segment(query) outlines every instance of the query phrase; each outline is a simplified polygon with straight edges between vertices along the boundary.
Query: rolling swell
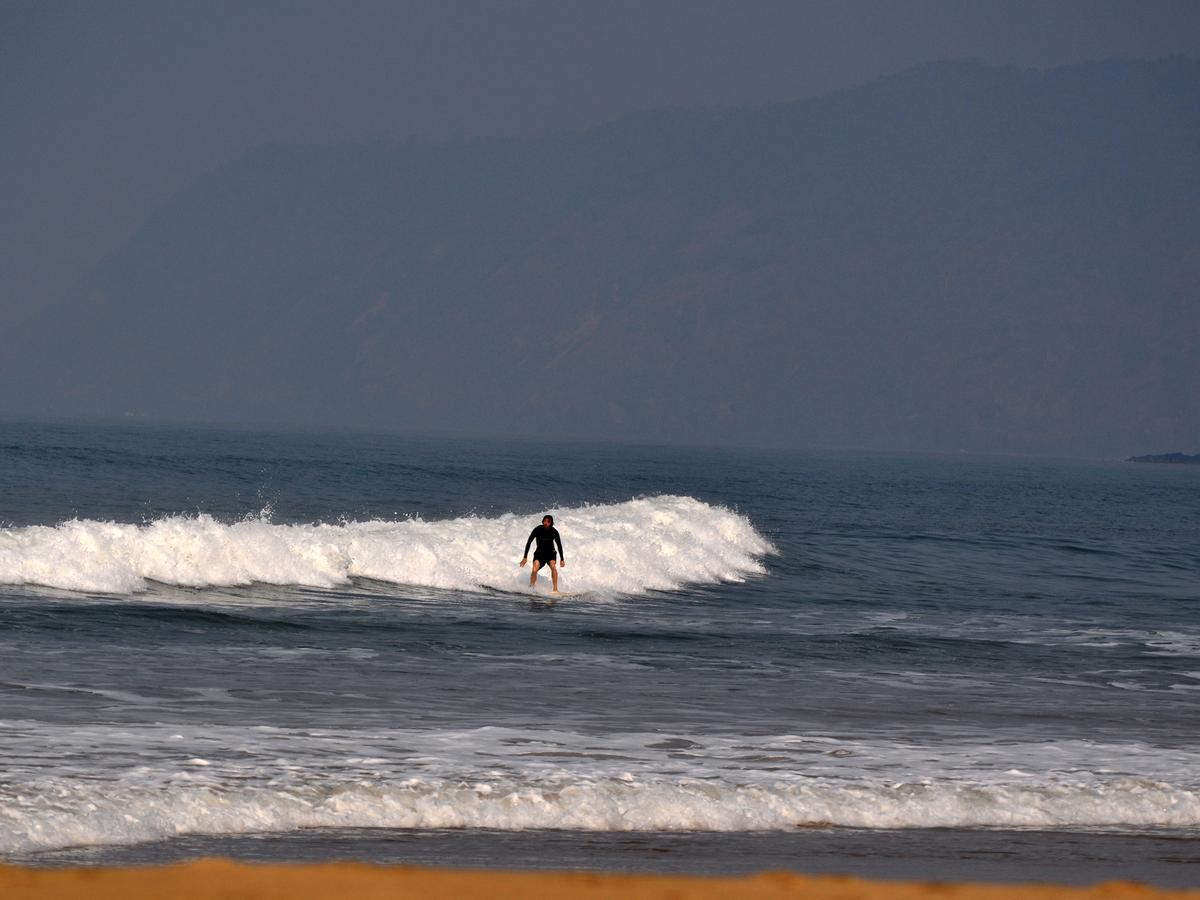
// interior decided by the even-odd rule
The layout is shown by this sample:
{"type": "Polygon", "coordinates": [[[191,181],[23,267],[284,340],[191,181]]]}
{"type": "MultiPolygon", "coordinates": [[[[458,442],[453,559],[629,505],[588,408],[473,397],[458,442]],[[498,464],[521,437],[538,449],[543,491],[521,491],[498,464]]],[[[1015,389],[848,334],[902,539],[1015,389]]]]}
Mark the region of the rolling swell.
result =
{"type": "MultiPolygon", "coordinates": [[[[440,521],[409,520],[278,525],[263,517],[225,524],[209,516],[172,516],[141,525],[84,520],[0,530],[0,584],[37,585],[71,591],[134,595],[152,582],[191,587],[225,587],[259,583],[324,588],[347,584],[353,578],[448,590],[519,589],[525,576],[514,564],[530,528],[530,517],[510,513],[494,518],[467,517],[440,521]]],[[[655,496],[620,503],[554,511],[565,526],[569,589],[628,594],[675,589],[684,585],[736,581],[764,572],[760,559],[774,550],[743,515],[684,496],[655,496]]]]}

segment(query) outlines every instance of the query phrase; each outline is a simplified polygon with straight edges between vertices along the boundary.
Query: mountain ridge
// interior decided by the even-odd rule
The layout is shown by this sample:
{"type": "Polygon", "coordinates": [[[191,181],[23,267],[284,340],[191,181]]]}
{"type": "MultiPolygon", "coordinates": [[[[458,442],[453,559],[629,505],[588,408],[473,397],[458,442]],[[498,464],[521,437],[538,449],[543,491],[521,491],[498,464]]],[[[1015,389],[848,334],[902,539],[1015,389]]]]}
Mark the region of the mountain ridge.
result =
{"type": "Polygon", "coordinates": [[[1200,279],[1197,157],[1200,150],[1200,64],[1174,60],[1085,64],[1040,72],[966,62],[932,64],[833,95],[764,107],[637,112],[589,131],[536,138],[259,148],[202,177],[156,210],[139,232],[56,307],[6,342],[0,409],[32,411],[355,426],[386,430],[460,430],[506,437],[538,431],[567,437],[1123,455],[1148,441],[1189,445],[1200,436],[1200,335],[1194,290],[1200,279]]]}

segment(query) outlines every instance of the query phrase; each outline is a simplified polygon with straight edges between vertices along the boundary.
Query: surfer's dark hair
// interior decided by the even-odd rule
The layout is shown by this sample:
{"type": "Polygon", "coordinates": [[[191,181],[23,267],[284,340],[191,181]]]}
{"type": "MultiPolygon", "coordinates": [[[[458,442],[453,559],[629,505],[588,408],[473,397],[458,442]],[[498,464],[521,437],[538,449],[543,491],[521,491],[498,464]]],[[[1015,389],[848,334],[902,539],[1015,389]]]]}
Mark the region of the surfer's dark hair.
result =
{"type": "Polygon", "coordinates": [[[554,520],[552,515],[547,514],[543,516],[542,520],[544,523],[546,519],[550,519],[550,525],[554,525],[554,520]]]}

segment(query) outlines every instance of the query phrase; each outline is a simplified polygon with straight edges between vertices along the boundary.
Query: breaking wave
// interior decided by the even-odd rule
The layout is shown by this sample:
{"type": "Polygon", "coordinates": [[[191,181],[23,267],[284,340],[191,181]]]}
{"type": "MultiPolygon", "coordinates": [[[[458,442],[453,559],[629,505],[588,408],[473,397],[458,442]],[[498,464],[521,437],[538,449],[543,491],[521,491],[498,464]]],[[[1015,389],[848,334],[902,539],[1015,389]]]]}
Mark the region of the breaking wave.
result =
{"type": "Polygon", "coordinates": [[[407,780],[397,784],[353,782],[287,787],[186,784],[154,789],[79,781],[45,785],[42,796],[0,797],[0,854],[11,855],[72,846],[140,843],[185,834],[234,834],[293,831],[297,829],[378,827],[418,829],[475,828],[506,830],[556,829],[590,831],[762,831],[826,825],[869,828],[993,827],[1045,828],[1096,827],[1186,827],[1200,825],[1200,794],[1165,783],[1127,777],[1105,783],[991,784],[952,782],[875,783],[816,780],[810,783],[733,785],[691,780],[638,780],[632,778],[532,783],[506,779],[482,782],[407,780]]]}
{"type": "MultiPolygon", "coordinates": [[[[194,587],[266,584],[334,587],[357,577],[406,585],[456,590],[487,588],[515,590],[528,578],[515,564],[536,516],[508,514],[493,518],[469,517],[437,521],[416,519],[315,524],[274,524],[266,516],[225,524],[207,515],[168,517],[142,525],[76,519],[53,526],[26,526],[0,530],[0,583],[38,585],[67,590],[127,594],[145,590],[148,582],[194,587]]],[[[569,564],[563,575],[566,590],[629,594],[741,579],[765,572],[759,559],[774,550],[743,515],[684,496],[655,496],[620,503],[554,510],[569,564]]]]}

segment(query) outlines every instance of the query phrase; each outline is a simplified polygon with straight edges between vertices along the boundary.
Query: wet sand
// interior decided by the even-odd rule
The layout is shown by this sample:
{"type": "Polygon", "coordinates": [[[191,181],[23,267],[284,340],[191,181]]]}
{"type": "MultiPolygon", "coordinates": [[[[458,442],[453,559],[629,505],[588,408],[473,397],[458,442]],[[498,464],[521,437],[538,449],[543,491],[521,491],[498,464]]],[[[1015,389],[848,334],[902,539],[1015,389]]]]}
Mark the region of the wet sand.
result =
{"type": "Polygon", "coordinates": [[[368,900],[418,897],[433,900],[514,900],[532,898],[566,900],[606,898],[694,900],[803,898],[812,900],[1065,900],[1200,900],[1200,890],[1169,891],[1128,883],[1110,883],[1090,887],[874,882],[839,876],[814,877],[778,872],[738,878],[584,873],[548,873],[444,870],[409,867],[384,867],[355,863],[333,863],[317,865],[251,865],[221,860],[209,860],[168,867],[83,869],[33,869],[0,865],[0,895],[7,900],[182,900],[322,900],[331,896],[368,900]]]}
{"type": "Polygon", "coordinates": [[[10,864],[46,868],[159,866],[208,859],[267,864],[314,864],[347,861],[389,866],[520,871],[560,871],[730,877],[782,870],[817,875],[849,875],[873,881],[923,881],[1013,884],[1036,883],[1084,886],[1116,881],[1135,882],[1173,889],[1200,889],[1200,836],[1188,831],[1129,834],[948,829],[869,830],[859,829],[801,829],[784,833],[715,833],[512,831],[445,829],[304,829],[292,832],[245,835],[182,835],[163,841],[126,845],[84,846],[37,852],[8,858],[10,864]]]}

